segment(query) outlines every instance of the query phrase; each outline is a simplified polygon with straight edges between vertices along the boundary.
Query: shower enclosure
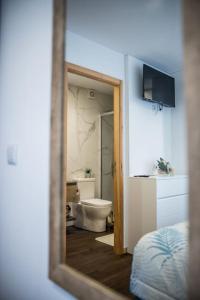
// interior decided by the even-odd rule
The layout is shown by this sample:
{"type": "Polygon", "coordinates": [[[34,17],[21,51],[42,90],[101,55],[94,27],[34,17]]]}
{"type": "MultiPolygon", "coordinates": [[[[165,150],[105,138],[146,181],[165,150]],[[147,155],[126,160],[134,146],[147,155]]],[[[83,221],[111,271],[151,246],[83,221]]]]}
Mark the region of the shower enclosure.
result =
{"type": "Polygon", "coordinates": [[[113,170],[114,138],[114,133],[113,112],[109,112],[101,115],[100,120],[101,118],[101,198],[107,200],[114,202],[113,201],[113,193],[114,195],[113,186],[113,170]]]}

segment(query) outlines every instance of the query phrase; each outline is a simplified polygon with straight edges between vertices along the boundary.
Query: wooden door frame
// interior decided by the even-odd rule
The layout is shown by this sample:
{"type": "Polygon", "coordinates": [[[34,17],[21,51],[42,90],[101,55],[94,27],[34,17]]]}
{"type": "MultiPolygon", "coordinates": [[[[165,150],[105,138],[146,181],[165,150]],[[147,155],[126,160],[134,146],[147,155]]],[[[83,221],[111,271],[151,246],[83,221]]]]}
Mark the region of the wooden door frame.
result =
{"type": "MultiPolygon", "coordinates": [[[[71,73],[101,82],[108,84],[113,87],[113,100],[114,122],[114,214],[115,218],[114,229],[114,252],[120,255],[124,253],[123,234],[123,178],[123,170],[122,165],[123,155],[122,150],[123,152],[122,119],[122,81],[118,79],[112,77],[89,69],[81,66],[76,65],[71,63],[65,62],[65,82],[67,82],[67,73],[71,73]]],[[[64,123],[67,128],[67,116],[64,123]]],[[[66,101],[67,103],[67,96],[66,101]]]]}

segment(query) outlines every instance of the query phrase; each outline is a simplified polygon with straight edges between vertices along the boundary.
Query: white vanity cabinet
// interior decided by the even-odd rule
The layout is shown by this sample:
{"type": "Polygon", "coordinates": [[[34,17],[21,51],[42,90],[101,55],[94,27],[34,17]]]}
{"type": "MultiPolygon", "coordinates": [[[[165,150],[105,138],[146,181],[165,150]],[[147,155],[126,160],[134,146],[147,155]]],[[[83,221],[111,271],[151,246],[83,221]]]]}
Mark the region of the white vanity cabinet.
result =
{"type": "Polygon", "coordinates": [[[139,239],[145,234],[165,226],[173,225],[187,220],[187,215],[188,211],[187,207],[188,203],[188,177],[184,175],[179,175],[177,176],[163,176],[141,177],[130,177],[128,184],[128,252],[132,252],[133,248],[139,239]]]}

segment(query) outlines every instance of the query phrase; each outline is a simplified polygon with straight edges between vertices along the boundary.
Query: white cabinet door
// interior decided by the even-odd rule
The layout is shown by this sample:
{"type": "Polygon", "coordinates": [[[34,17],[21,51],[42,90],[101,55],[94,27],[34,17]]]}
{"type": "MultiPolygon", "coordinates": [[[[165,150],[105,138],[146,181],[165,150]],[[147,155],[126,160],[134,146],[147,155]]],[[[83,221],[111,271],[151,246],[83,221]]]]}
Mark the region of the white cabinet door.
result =
{"type": "Polygon", "coordinates": [[[187,194],[188,192],[188,179],[186,178],[175,178],[171,177],[173,178],[157,180],[157,198],[162,198],[180,195],[187,194]]]}
{"type": "Polygon", "coordinates": [[[188,196],[187,194],[185,195],[180,195],[178,196],[165,198],[157,199],[157,228],[161,228],[161,227],[173,225],[180,222],[187,221],[187,208],[188,196]]]}

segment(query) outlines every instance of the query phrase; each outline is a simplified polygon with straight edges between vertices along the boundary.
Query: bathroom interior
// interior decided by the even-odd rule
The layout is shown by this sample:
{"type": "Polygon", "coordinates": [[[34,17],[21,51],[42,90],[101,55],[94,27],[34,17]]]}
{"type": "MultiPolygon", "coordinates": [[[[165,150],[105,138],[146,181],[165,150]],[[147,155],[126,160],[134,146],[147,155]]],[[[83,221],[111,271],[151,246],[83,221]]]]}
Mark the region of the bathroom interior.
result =
{"type": "Polygon", "coordinates": [[[114,245],[114,226],[113,203],[114,192],[113,179],[114,130],[113,117],[113,87],[107,84],[75,74],[68,72],[68,96],[67,119],[67,179],[66,218],[67,224],[66,233],[68,237],[67,242],[67,254],[68,264],[74,265],[77,258],[77,252],[81,253],[89,247],[91,256],[91,251],[97,251],[97,248],[101,249],[103,244],[112,249],[114,245]]]}

